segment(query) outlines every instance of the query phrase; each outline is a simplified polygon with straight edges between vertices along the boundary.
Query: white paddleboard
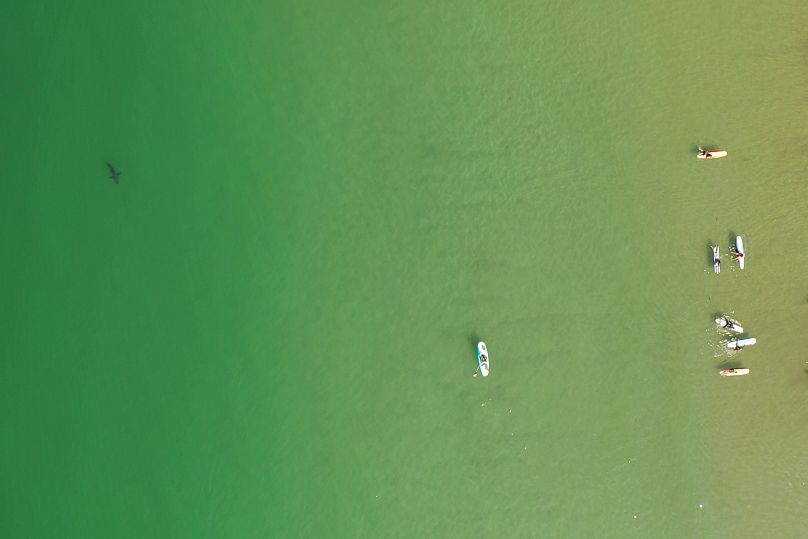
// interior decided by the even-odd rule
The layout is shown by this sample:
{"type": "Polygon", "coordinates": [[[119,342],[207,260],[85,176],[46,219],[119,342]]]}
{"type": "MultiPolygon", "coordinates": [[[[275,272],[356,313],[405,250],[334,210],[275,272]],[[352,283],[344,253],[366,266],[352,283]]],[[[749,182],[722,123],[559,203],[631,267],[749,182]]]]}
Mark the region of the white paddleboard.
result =
{"type": "Polygon", "coordinates": [[[714,273],[719,274],[721,270],[720,250],[718,245],[713,245],[712,250],[713,248],[713,253],[714,273]]]}
{"type": "Polygon", "coordinates": [[[477,345],[477,355],[478,363],[481,374],[485,377],[489,375],[490,359],[485,342],[480,341],[477,345]]]}
{"type": "Polygon", "coordinates": [[[727,348],[736,350],[744,347],[756,344],[756,338],[749,338],[733,341],[727,342],[727,348]]]}
{"type": "Polygon", "coordinates": [[[721,376],[735,376],[746,375],[750,373],[750,369],[725,369],[720,371],[721,376]]]}
{"type": "Polygon", "coordinates": [[[737,322],[726,317],[715,318],[715,323],[720,327],[732,332],[739,333],[743,333],[743,327],[737,322]]]}
{"type": "Polygon", "coordinates": [[[743,240],[741,236],[737,236],[735,241],[736,247],[736,253],[739,255],[738,262],[740,269],[744,269],[745,258],[745,254],[743,240]]]}

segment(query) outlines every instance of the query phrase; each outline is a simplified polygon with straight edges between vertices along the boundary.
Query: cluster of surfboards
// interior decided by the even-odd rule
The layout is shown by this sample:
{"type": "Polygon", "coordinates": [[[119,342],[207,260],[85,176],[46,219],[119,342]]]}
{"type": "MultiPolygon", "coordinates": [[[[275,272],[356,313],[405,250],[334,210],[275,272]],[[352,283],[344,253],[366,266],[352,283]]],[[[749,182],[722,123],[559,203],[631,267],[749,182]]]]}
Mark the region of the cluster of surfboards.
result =
{"type": "MultiPolygon", "coordinates": [[[[725,315],[715,319],[715,323],[721,328],[730,333],[740,334],[745,331],[738,321],[732,319],[725,315]]],[[[739,351],[745,347],[756,344],[756,338],[745,338],[743,339],[734,339],[727,342],[726,347],[731,350],[739,351]]],[[[721,370],[720,373],[723,376],[736,376],[749,374],[749,369],[741,369],[731,368],[721,370]]]]}
{"type": "MultiPolygon", "coordinates": [[[[721,328],[731,333],[740,334],[745,331],[739,322],[725,315],[715,319],[715,323],[721,328]]],[[[740,339],[732,340],[727,343],[727,348],[734,350],[739,350],[746,346],[756,344],[756,338],[746,338],[744,339],[740,339]]]]}
{"type": "MultiPolygon", "coordinates": [[[[715,319],[716,324],[721,328],[731,333],[739,334],[743,333],[743,328],[737,321],[733,320],[726,316],[715,319]]],[[[735,240],[735,247],[733,255],[733,259],[738,262],[739,267],[742,271],[745,266],[745,251],[742,236],[737,236],[735,240]]],[[[698,159],[709,160],[722,158],[728,155],[727,150],[709,150],[699,147],[697,157],[698,159]]],[[[726,345],[728,349],[737,351],[743,349],[744,347],[756,344],[756,338],[747,338],[730,340],[726,345]]],[[[714,244],[712,247],[713,253],[713,266],[715,274],[719,274],[721,270],[721,259],[719,246],[714,244]]],[[[743,368],[730,368],[719,371],[722,376],[737,376],[749,374],[750,370],[743,368]]]]}
{"type": "MultiPolygon", "coordinates": [[[[733,259],[738,262],[739,267],[742,271],[745,266],[745,251],[742,236],[736,236],[733,255],[733,259]]],[[[722,263],[719,246],[715,244],[712,245],[713,255],[713,266],[715,274],[720,274],[721,270],[721,263],[722,263]]]]}

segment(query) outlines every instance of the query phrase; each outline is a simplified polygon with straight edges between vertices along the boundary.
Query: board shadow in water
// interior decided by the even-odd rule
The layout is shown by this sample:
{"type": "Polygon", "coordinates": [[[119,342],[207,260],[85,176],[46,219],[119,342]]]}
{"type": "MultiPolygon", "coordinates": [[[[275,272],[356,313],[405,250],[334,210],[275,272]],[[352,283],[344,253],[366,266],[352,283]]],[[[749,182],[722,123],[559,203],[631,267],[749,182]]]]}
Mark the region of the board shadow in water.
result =
{"type": "Polygon", "coordinates": [[[721,149],[721,146],[711,143],[703,143],[701,144],[695,144],[690,147],[689,151],[694,157],[700,153],[700,147],[708,151],[713,151],[721,149]]]}
{"type": "Polygon", "coordinates": [[[479,366],[477,359],[477,343],[481,341],[480,337],[475,333],[473,333],[468,336],[469,349],[470,348],[472,352],[470,355],[473,361],[475,368],[479,366]]]}
{"type": "Polygon", "coordinates": [[[726,369],[737,369],[741,368],[742,363],[737,360],[725,360],[717,366],[716,370],[720,371],[726,369]]]}
{"type": "MultiPolygon", "coordinates": [[[[707,266],[711,269],[709,270],[714,271],[713,268],[713,242],[709,241],[707,243],[707,266]]],[[[722,256],[722,265],[723,263],[723,254],[722,256]]]]}

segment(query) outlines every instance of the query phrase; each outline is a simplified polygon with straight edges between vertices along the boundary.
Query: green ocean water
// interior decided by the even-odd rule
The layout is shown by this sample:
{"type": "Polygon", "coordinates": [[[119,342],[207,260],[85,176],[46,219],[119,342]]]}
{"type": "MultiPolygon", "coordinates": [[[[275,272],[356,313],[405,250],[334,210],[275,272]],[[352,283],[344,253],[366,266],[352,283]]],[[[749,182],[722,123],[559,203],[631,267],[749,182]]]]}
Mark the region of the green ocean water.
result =
{"type": "Polygon", "coordinates": [[[0,536],[11,537],[799,537],[808,512],[808,361],[802,348],[808,305],[808,223],[805,5],[797,1],[768,5],[742,0],[731,9],[689,1],[674,4],[574,2],[308,3],[171,3],[149,6],[84,1],[7,6],[0,27],[4,72],[0,172],[3,326],[0,536]],[[731,356],[711,319],[731,311],[759,344],[731,356]],[[729,262],[728,245],[736,233],[747,240],[747,267],[742,272],[729,262]],[[705,163],[693,158],[698,144],[729,149],[729,159],[705,163]],[[489,343],[491,376],[475,376],[477,340],[489,343]],[[722,275],[711,273],[709,247],[715,241],[726,254],[722,275]],[[725,379],[716,374],[725,365],[751,368],[751,376],[725,379]],[[105,160],[123,170],[120,186],[106,178],[105,160]]]}

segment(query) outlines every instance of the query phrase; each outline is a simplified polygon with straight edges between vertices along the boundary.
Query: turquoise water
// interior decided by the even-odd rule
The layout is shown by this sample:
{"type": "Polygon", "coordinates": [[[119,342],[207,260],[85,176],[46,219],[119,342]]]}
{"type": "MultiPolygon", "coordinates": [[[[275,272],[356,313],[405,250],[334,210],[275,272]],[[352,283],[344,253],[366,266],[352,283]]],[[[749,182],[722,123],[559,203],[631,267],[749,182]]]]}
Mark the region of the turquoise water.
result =
{"type": "Polygon", "coordinates": [[[687,1],[676,6],[461,3],[376,5],[167,5],[136,9],[81,1],[71,6],[15,7],[0,33],[9,86],[5,88],[2,175],[4,342],[8,343],[0,385],[7,438],[0,463],[4,484],[0,528],[7,537],[475,537],[794,537],[805,516],[806,364],[799,346],[807,306],[805,224],[805,82],[802,4],[763,6],[744,1],[731,12],[687,1]],[[734,356],[726,353],[711,318],[730,310],[760,343],[734,356]],[[711,274],[708,244],[717,241],[725,253],[735,233],[747,238],[748,268],[711,274]],[[475,376],[474,344],[484,338],[491,352],[491,376],[475,376]],[[729,159],[704,163],[693,158],[697,144],[728,148],[729,159]],[[722,366],[747,366],[751,376],[726,380],[716,374],[722,366]],[[120,186],[106,179],[105,160],[124,171],[120,186]]]}

